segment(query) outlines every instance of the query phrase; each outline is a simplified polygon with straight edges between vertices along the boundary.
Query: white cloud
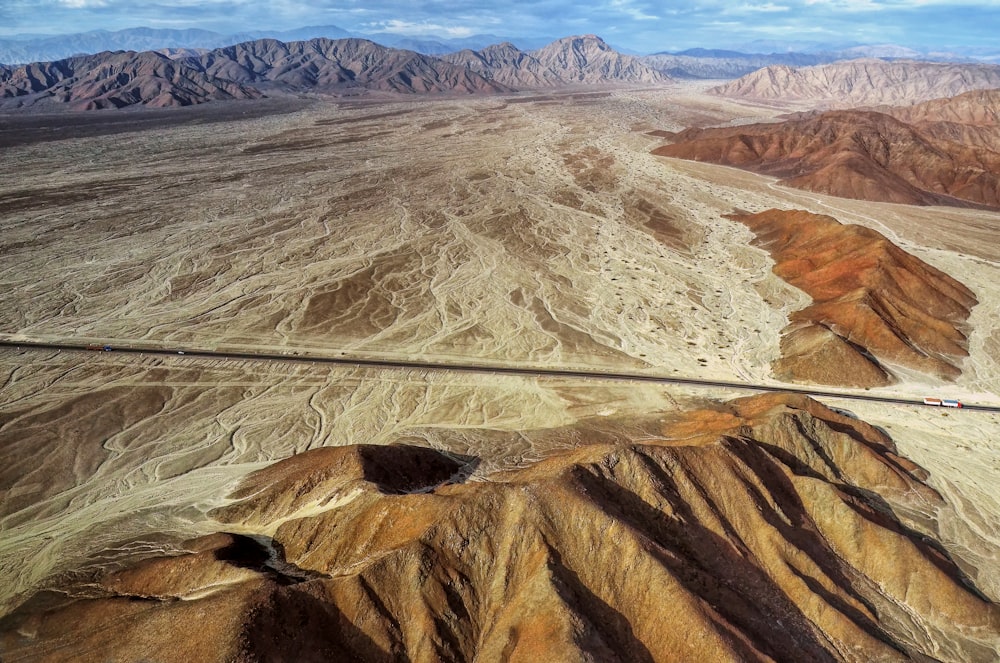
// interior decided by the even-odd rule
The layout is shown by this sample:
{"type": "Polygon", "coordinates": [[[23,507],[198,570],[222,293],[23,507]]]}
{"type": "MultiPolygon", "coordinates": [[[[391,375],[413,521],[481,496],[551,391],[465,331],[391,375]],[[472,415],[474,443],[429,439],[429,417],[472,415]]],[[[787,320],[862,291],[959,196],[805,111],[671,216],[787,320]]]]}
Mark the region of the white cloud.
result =
{"type": "Polygon", "coordinates": [[[623,13],[633,20],[644,21],[652,21],[659,20],[660,17],[646,13],[641,9],[634,6],[631,0],[611,0],[611,7],[616,10],[623,13]]]}
{"type": "Polygon", "coordinates": [[[395,19],[367,24],[370,28],[390,33],[411,36],[442,36],[452,38],[459,38],[468,37],[476,33],[474,29],[464,26],[449,26],[428,22],[413,22],[395,19]]]}
{"type": "Polygon", "coordinates": [[[65,7],[73,9],[84,9],[91,8],[106,7],[108,4],[106,0],[59,0],[59,4],[65,7]]]}

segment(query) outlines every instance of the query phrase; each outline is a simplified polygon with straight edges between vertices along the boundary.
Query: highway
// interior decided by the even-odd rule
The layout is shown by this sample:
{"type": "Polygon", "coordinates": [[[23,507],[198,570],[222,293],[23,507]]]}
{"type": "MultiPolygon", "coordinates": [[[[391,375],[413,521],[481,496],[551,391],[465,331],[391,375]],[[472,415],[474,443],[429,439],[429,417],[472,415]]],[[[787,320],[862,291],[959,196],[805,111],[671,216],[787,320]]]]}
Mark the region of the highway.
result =
{"type": "MultiPolygon", "coordinates": [[[[640,373],[564,368],[515,367],[511,366],[338,356],[294,355],[279,353],[234,352],[178,347],[172,349],[113,345],[110,353],[125,354],[213,359],[325,364],[367,368],[406,369],[536,377],[565,378],[673,384],[701,387],[711,387],[763,392],[777,392],[801,394],[814,397],[836,398],[892,404],[925,406],[922,399],[897,398],[860,393],[845,393],[802,387],[780,386],[709,380],[640,373]]],[[[77,352],[105,352],[102,347],[84,343],[23,341],[0,340],[0,347],[77,352]]],[[[1000,413],[1000,406],[975,405],[963,402],[963,410],[1000,413]]]]}

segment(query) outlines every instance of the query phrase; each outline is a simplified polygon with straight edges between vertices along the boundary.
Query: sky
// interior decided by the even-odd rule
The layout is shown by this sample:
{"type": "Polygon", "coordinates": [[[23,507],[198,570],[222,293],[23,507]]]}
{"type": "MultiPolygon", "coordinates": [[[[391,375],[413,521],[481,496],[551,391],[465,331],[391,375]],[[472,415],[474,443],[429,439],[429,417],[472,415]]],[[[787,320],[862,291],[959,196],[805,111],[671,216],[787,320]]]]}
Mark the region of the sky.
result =
{"type": "Polygon", "coordinates": [[[555,37],[594,33],[618,47],[644,53],[693,47],[734,48],[760,39],[794,46],[812,42],[829,43],[897,44],[918,48],[997,47],[1000,42],[1000,0],[670,0],[362,0],[0,0],[0,36],[29,33],[60,34],[100,29],[113,30],[135,27],[172,28],[199,28],[225,33],[333,24],[358,33],[388,32],[417,37],[464,37],[482,33],[510,37],[555,37]]]}

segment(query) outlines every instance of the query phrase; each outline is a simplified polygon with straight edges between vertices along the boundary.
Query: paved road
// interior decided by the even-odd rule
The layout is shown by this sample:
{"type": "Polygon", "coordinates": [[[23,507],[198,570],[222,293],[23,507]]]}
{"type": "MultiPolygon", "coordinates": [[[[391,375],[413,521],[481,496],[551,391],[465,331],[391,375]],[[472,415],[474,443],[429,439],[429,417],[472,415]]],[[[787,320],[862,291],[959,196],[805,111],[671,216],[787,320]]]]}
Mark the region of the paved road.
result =
{"type": "MultiPolygon", "coordinates": [[[[290,363],[320,363],[359,367],[424,370],[524,376],[529,377],[555,377],[640,382],[726,388],[742,390],[794,393],[817,397],[838,398],[892,404],[923,405],[922,400],[890,397],[859,393],[844,393],[797,387],[766,385],[665,376],[650,374],[581,369],[516,367],[409,360],[387,360],[342,356],[338,357],[301,355],[288,355],[280,353],[241,353],[179,347],[171,349],[162,349],[143,347],[113,346],[111,352],[160,356],[179,356],[213,359],[268,361],[290,363]]],[[[46,350],[93,352],[99,348],[87,344],[0,340],[0,347],[26,348],[46,350]]],[[[1000,413],[1000,406],[975,405],[963,403],[964,409],[1000,413]]]]}

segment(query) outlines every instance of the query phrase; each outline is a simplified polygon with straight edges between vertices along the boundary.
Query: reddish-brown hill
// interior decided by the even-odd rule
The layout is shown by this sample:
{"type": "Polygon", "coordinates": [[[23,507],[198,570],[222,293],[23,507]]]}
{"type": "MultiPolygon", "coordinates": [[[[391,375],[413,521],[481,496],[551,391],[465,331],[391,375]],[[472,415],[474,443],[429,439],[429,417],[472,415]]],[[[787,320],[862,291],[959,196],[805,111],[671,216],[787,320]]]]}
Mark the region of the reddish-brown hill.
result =
{"type": "Polygon", "coordinates": [[[1000,153],[1000,90],[977,90],[950,98],[938,99],[910,106],[881,108],[877,109],[917,127],[920,132],[933,138],[988,149],[1000,153]]]}
{"type": "Polygon", "coordinates": [[[856,199],[922,205],[986,206],[1000,209],[1000,153],[924,133],[920,129],[882,113],[867,111],[831,111],[814,116],[773,123],[709,129],[689,129],[675,136],[673,143],[656,149],[653,154],[734,166],[779,177],[783,184],[812,191],[856,199]]]}
{"type": "Polygon", "coordinates": [[[787,380],[833,385],[865,387],[890,383],[893,364],[949,380],[961,374],[955,360],[967,355],[967,340],[961,329],[977,299],[963,284],[907,253],[874,230],[854,225],[844,225],[832,217],[795,210],[770,210],[756,214],[734,214],[726,217],[747,225],[757,236],[755,244],[768,250],[775,262],[773,273],[813,297],[813,305],[792,314],[781,343],[782,356],[773,366],[776,377],[787,380]]]}
{"type": "Polygon", "coordinates": [[[90,597],[39,597],[0,622],[0,648],[14,660],[295,661],[695,661],[994,660],[1000,631],[1000,608],[977,593],[933,537],[932,523],[911,521],[898,514],[931,514],[944,505],[921,469],[897,455],[891,440],[867,424],[838,414],[804,397],[765,395],[694,413],[662,426],[662,437],[622,446],[599,444],[571,449],[526,468],[467,483],[438,483],[456,462],[431,451],[392,447],[362,451],[356,447],[308,452],[248,477],[232,506],[215,513],[232,527],[260,531],[262,515],[274,539],[219,535],[190,542],[180,556],[147,560],[87,587],[90,597]],[[392,474],[416,477],[415,463],[433,471],[424,483],[406,480],[404,493],[365,473],[373,464],[392,474]]]}

